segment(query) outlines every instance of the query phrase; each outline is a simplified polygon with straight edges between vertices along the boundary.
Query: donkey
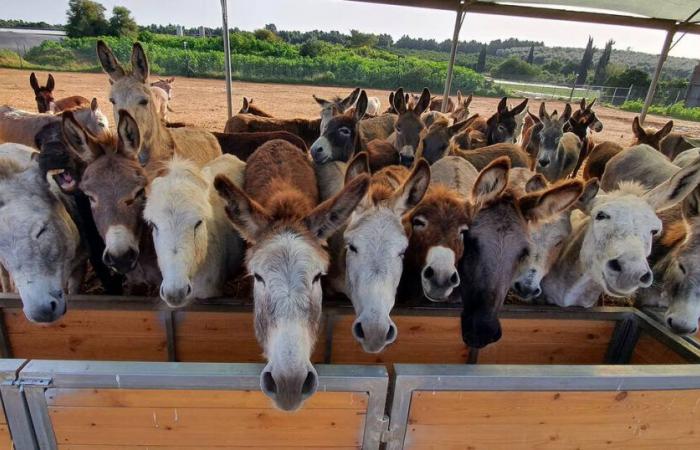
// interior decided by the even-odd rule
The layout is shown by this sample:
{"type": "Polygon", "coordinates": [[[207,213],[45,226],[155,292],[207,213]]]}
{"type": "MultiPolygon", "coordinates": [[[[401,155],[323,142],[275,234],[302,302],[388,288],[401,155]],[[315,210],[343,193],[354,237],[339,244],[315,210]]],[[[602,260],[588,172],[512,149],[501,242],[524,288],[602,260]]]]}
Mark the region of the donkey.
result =
{"type": "Polygon", "coordinates": [[[191,160],[200,167],[221,154],[221,149],[215,137],[207,131],[189,128],[167,128],[159,118],[148,83],[149,75],[149,64],[144,50],[140,43],[134,43],[131,56],[132,71],[127,73],[105,42],[100,39],[97,43],[97,52],[101,65],[111,80],[110,101],[113,105],[115,120],[119,117],[122,111],[126,111],[137,123],[141,137],[140,148],[137,155],[140,164],[150,170],[164,159],[168,159],[175,155],[191,160]]]}
{"type": "Polygon", "coordinates": [[[425,87],[417,102],[409,108],[406,103],[402,88],[399,88],[394,95],[394,108],[397,112],[398,116],[394,125],[394,131],[387,139],[397,150],[399,154],[401,164],[408,167],[412,166],[422,136],[426,127],[421,118],[421,114],[429,107],[430,101],[430,91],[425,87]]]}
{"type": "Polygon", "coordinates": [[[546,111],[545,103],[541,102],[539,116],[540,124],[534,126],[533,131],[541,128],[532,139],[538,146],[537,153],[535,157],[535,171],[542,174],[550,182],[576,175],[574,171],[580,156],[581,148],[581,141],[576,134],[570,132],[564,133],[564,126],[569,121],[571,113],[571,107],[568,103],[560,117],[555,109],[551,117],[546,111]]]}
{"type": "Polygon", "coordinates": [[[120,111],[116,137],[105,139],[97,139],[79,128],[67,129],[72,151],[86,164],[79,187],[89,200],[94,220],[101,237],[105,243],[105,249],[102,255],[102,262],[117,272],[126,275],[127,285],[131,288],[143,286],[148,289],[160,285],[161,279],[152,242],[148,233],[143,233],[144,223],[141,217],[146,198],[146,190],[150,179],[155,173],[150,173],[140,164],[138,157],[141,141],[141,135],[135,120],[125,111],[120,111]]]}
{"type": "MultiPolygon", "coordinates": [[[[37,143],[37,136],[46,126],[54,125],[46,133],[50,133],[54,140],[60,140],[60,131],[61,117],[56,115],[43,113],[32,113],[20,110],[7,106],[0,106],[0,143],[9,142],[18,143],[39,149],[41,145],[37,143]]],[[[80,124],[96,136],[104,136],[109,135],[109,125],[107,119],[98,107],[97,101],[94,97],[89,107],[79,107],[72,110],[73,115],[80,124]]]]}
{"type": "MultiPolygon", "coordinates": [[[[84,273],[86,257],[77,227],[69,213],[69,202],[54,193],[35,162],[23,167],[10,158],[0,158],[0,257],[0,262],[13,279],[21,297],[25,315],[31,322],[48,323],[57,320],[66,313],[67,306],[64,292],[77,293],[84,273]]],[[[26,152],[23,146],[16,145],[18,153],[26,152]]]]}
{"type": "Polygon", "coordinates": [[[161,89],[166,92],[168,101],[172,100],[174,96],[174,92],[172,86],[175,80],[174,77],[164,79],[158,78],[158,80],[150,83],[150,87],[157,87],[161,89]]]}
{"type": "Polygon", "coordinates": [[[150,88],[153,101],[158,116],[163,122],[168,123],[168,112],[173,112],[170,106],[167,92],[161,88],[156,86],[151,86],[150,88]]]}
{"type": "Polygon", "coordinates": [[[482,170],[492,162],[498,158],[504,156],[508,157],[512,167],[521,167],[526,168],[532,166],[528,154],[523,151],[519,145],[513,144],[501,143],[466,151],[461,150],[452,146],[450,152],[453,155],[460,156],[466,160],[478,170],[482,170]]]}
{"type": "Polygon", "coordinates": [[[243,191],[224,176],[215,177],[214,186],[225,201],[227,214],[234,226],[249,245],[246,261],[247,270],[254,278],[255,327],[257,339],[263,348],[268,361],[260,376],[261,389],[282,410],[293,410],[299,408],[303,401],[315,392],[318,386],[317,374],[309,359],[315,343],[321,320],[321,277],[328,271],[329,255],[321,244],[343,225],[367,191],[370,178],[366,175],[358,176],[334,197],[317,206],[318,192],[311,162],[293,146],[284,141],[275,140],[262,145],[247,161],[243,191]]]}
{"type": "Polygon", "coordinates": [[[533,228],[569,207],[578,199],[582,191],[582,182],[575,180],[565,181],[543,190],[527,193],[509,187],[510,164],[507,158],[499,158],[481,171],[473,186],[471,198],[468,204],[470,220],[469,225],[462,235],[464,252],[459,265],[459,275],[462,281],[460,288],[462,303],[461,323],[463,340],[468,347],[481,348],[500,339],[501,329],[498,314],[521,261],[529,255],[531,243],[530,236],[533,228]]]}
{"type": "Polygon", "coordinates": [[[271,114],[267,113],[253,104],[253,98],[243,97],[243,101],[242,106],[238,113],[239,114],[249,114],[254,115],[260,117],[265,117],[270,118],[274,117],[271,114]]]}
{"type": "Polygon", "coordinates": [[[581,141],[581,152],[573,172],[574,175],[578,173],[584,162],[588,157],[594,147],[593,141],[589,137],[589,130],[598,133],[603,130],[603,123],[597,117],[592,108],[596,101],[594,98],[590,103],[586,104],[586,99],[582,98],[579,104],[579,109],[573,113],[568,123],[563,130],[566,132],[571,132],[577,135],[581,141]]]}
{"type": "MultiPolygon", "coordinates": [[[[522,299],[528,301],[535,299],[541,295],[541,280],[548,274],[561,251],[564,243],[572,232],[571,216],[574,208],[573,206],[555,215],[552,215],[549,220],[530,230],[531,244],[528,254],[518,265],[512,286],[513,292],[522,299]]],[[[516,168],[511,170],[509,185],[528,194],[546,189],[550,186],[545,177],[529,170],[516,168]]],[[[598,192],[598,179],[591,179],[584,184],[582,196],[587,196],[587,192],[598,192]]]]}
{"type": "Polygon", "coordinates": [[[66,110],[89,105],[91,101],[86,98],[81,96],[73,96],[55,100],[53,96],[53,91],[55,87],[55,81],[51,73],[49,74],[47,82],[45,86],[40,86],[36,76],[33,71],[30,76],[30,84],[35,94],[35,99],[37,103],[37,108],[39,113],[57,113],[66,110]]]}
{"type": "MultiPolygon", "coordinates": [[[[633,119],[632,128],[636,140],[632,145],[641,144],[646,144],[660,151],[660,145],[662,140],[671,133],[674,124],[673,120],[668,121],[659,131],[652,128],[643,128],[640,123],[638,115],[633,119]]],[[[672,159],[674,156],[665,155],[672,159]]]]}
{"type": "Polygon", "coordinates": [[[170,307],[177,308],[185,306],[194,299],[205,299],[222,295],[225,282],[235,274],[242,262],[244,254],[243,241],[227,219],[223,201],[212,186],[214,175],[223,174],[242,183],[245,164],[233,155],[222,155],[200,170],[191,161],[175,158],[167,164],[164,173],[153,180],[143,213],[144,218],[151,226],[158,263],[163,279],[160,289],[160,296],[170,307]]]}
{"type": "Polygon", "coordinates": [[[473,95],[471,94],[465,98],[459,89],[457,92],[457,101],[456,105],[454,109],[450,115],[455,123],[463,121],[469,118],[470,114],[469,107],[473,99],[473,95]]]}
{"type": "Polygon", "coordinates": [[[229,133],[212,132],[219,143],[223,153],[233,155],[244,161],[260,146],[266,142],[275,139],[281,139],[289,142],[299,148],[303,153],[307,154],[308,150],[304,141],[296,135],[285,131],[276,131],[272,132],[251,132],[229,133]]]}
{"type": "Polygon", "coordinates": [[[321,119],[307,119],[301,118],[285,119],[261,117],[250,114],[237,114],[230,118],[225,124],[224,133],[250,132],[262,132],[285,131],[296,135],[303,139],[307,147],[311,147],[314,142],[320,135],[320,129],[321,119]]]}
{"type": "Polygon", "coordinates": [[[615,190],[595,195],[591,192],[579,201],[579,207],[586,215],[574,223],[573,231],[563,248],[551,271],[542,281],[543,295],[546,301],[562,306],[594,306],[602,293],[617,297],[628,297],[641,288],[649,288],[653,281],[653,275],[647,259],[652,249],[652,240],[662,230],[662,223],[657,214],[678,204],[695,188],[700,180],[700,163],[676,172],[673,176],[650,190],[635,182],[626,181],[618,183],[615,190]]]}
{"type": "Polygon", "coordinates": [[[361,91],[357,100],[357,104],[353,111],[334,116],[329,121],[324,131],[321,135],[310,147],[310,152],[314,162],[317,164],[323,164],[334,161],[348,162],[353,155],[361,150],[360,143],[360,128],[361,120],[365,113],[367,105],[367,96],[365,91],[361,91]]]}
{"type": "Polygon", "coordinates": [[[497,107],[497,112],[489,118],[486,122],[485,134],[487,139],[487,145],[491,145],[499,143],[515,143],[518,137],[516,133],[517,124],[518,120],[516,118],[525,111],[528,102],[527,98],[510,110],[507,105],[507,97],[503,97],[497,107]]]}
{"type": "Polygon", "coordinates": [[[433,164],[437,161],[450,153],[450,143],[453,137],[471,125],[479,116],[476,114],[464,120],[450,125],[446,119],[442,119],[433,123],[422,138],[422,142],[416,155],[417,158],[425,158],[429,164],[433,164]]]}
{"type": "MultiPolygon", "coordinates": [[[[350,298],[356,313],[356,318],[352,326],[352,334],[366,352],[377,353],[397,339],[397,329],[390,316],[396,297],[396,293],[403,269],[403,258],[409,241],[400,218],[419,203],[427,191],[430,179],[430,168],[425,161],[419,160],[411,172],[401,166],[394,166],[380,171],[372,176],[369,190],[352,215],[342,235],[343,245],[333,261],[335,277],[331,281],[334,286],[350,298]]],[[[361,153],[350,162],[346,180],[346,184],[368,168],[367,155],[361,153]],[[363,165],[359,170],[352,169],[359,164],[363,165]]]]}
{"type": "Polygon", "coordinates": [[[692,148],[684,151],[678,154],[673,160],[673,164],[681,168],[686,167],[694,162],[700,155],[700,147],[696,148],[692,148]]]}
{"type": "Polygon", "coordinates": [[[321,112],[320,135],[324,134],[329,122],[334,116],[345,113],[347,111],[356,103],[360,94],[360,88],[355,88],[346,98],[335,97],[329,101],[312,94],[313,98],[321,107],[321,112]]]}

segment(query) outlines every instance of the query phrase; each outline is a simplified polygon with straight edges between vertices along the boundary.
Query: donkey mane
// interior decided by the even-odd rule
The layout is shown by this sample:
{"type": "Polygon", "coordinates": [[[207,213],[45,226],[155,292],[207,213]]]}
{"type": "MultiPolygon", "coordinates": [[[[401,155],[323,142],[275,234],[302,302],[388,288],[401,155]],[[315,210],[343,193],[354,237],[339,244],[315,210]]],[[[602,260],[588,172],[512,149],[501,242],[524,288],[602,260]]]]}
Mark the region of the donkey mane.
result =
{"type": "Polygon", "coordinates": [[[621,194],[628,194],[640,197],[648,190],[646,187],[639,182],[635,181],[623,181],[618,184],[617,192],[621,194]]]}
{"type": "Polygon", "coordinates": [[[293,221],[304,217],[316,206],[312,201],[310,197],[294,187],[290,187],[290,183],[286,180],[278,178],[270,180],[268,186],[269,192],[272,193],[264,205],[266,210],[273,219],[284,221],[289,220],[293,221]]]}
{"type": "Polygon", "coordinates": [[[0,158],[0,179],[7,179],[22,171],[22,168],[19,163],[12,159],[2,157],[4,158],[0,158]]]}

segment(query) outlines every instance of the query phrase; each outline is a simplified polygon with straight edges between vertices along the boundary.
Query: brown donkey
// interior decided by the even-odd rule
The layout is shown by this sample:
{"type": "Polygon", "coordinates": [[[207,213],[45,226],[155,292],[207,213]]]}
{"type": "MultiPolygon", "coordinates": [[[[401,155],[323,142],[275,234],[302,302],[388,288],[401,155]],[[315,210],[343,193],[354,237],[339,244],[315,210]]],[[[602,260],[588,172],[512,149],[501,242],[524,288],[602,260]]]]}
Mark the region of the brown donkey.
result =
{"type": "Polygon", "coordinates": [[[150,233],[142,233],[145,226],[142,217],[148,184],[151,176],[139,163],[138,156],[141,143],[141,133],[134,119],[126,111],[120,111],[116,138],[96,138],[87,132],[74,121],[68,120],[64,123],[63,131],[70,148],[86,165],[78,187],[89,199],[93,217],[100,235],[106,244],[102,258],[104,263],[116,271],[127,275],[127,282],[130,287],[140,286],[151,288],[159,286],[161,281],[150,233]]]}
{"type": "Polygon", "coordinates": [[[149,65],[143,47],[138,42],[133,45],[131,57],[132,71],[127,73],[105,42],[100,40],[97,44],[97,53],[104,71],[109,75],[111,84],[110,99],[113,105],[115,120],[120,116],[122,110],[128,112],[138,125],[141,137],[138,159],[142,166],[150,168],[159,165],[161,161],[176,155],[192,161],[200,167],[209,161],[221,155],[221,149],[215,137],[207,131],[185,127],[179,128],[168,128],[162,122],[156,108],[148,81],[149,75],[149,65]]]}
{"type": "Polygon", "coordinates": [[[263,145],[248,159],[245,174],[244,192],[223,176],[216,176],[215,187],[227,204],[226,209],[230,220],[249,245],[246,261],[248,271],[254,278],[255,331],[268,362],[260,376],[261,390],[283,410],[296,410],[318,387],[317,373],[309,360],[320,328],[322,292],[321,278],[329,268],[329,256],[323,245],[326,239],[342,226],[367,192],[370,178],[366,175],[358,176],[334,197],[317,206],[318,192],[313,168],[310,161],[294,146],[285,141],[273,140],[263,145]]]}
{"type": "Polygon", "coordinates": [[[30,76],[30,84],[35,94],[35,99],[37,103],[38,113],[45,113],[50,112],[55,113],[82,106],[86,106],[90,104],[90,100],[81,96],[73,96],[55,100],[53,96],[53,91],[55,88],[55,80],[51,74],[48,75],[48,79],[45,86],[40,86],[34,71],[30,76]]]}
{"type": "Polygon", "coordinates": [[[242,107],[237,114],[250,114],[255,116],[262,117],[272,118],[273,116],[267,113],[253,104],[253,98],[243,97],[243,103],[242,107]]]}
{"type": "Polygon", "coordinates": [[[520,262],[527,257],[530,251],[531,228],[568,208],[579,198],[583,189],[582,181],[569,180],[540,191],[526,193],[509,188],[510,161],[506,158],[499,158],[482,170],[473,187],[471,200],[468,204],[470,221],[469,226],[462,234],[463,255],[459,264],[460,290],[463,308],[461,319],[463,340],[469,347],[480,348],[500,339],[502,333],[497,313],[503,304],[520,262]]]}

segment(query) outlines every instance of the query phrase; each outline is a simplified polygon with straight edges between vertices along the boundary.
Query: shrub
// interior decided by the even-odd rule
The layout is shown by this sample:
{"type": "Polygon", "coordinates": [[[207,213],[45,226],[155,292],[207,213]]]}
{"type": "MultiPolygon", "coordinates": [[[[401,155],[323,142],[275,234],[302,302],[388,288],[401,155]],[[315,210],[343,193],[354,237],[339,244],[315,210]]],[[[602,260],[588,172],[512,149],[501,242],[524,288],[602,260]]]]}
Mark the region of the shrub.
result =
{"type": "Polygon", "coordinates": [[[541,73],[541,69],[522,60],[516,57],[510,57],[491,69],[491,74],[495,77],[517,80],[523,80],[528,81],[536,79],[541,73]]]}
{"type": "MultiPolygon", "coordinates": [[[[686,108],[681,101],[672,105],[668,106],[651,105],[649,109],[649,113],[659,115],[671,117],[679,119],[695,121],[700,121],[700,107],[686,108]]],[[[643,105],[643,101],[639,100],[630,100],[632,101],[627,101],[620,106],[622,110],[633,112],[641,112],[643,105]]]]}

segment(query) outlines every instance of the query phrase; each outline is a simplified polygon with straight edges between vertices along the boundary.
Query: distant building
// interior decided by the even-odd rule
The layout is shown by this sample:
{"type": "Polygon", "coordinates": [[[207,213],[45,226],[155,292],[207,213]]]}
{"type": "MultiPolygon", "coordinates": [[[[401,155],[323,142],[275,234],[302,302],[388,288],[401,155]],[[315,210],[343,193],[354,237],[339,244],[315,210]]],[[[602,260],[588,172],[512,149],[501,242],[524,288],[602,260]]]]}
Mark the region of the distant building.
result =
{"type": "Polygon", "coordinates": [[[693,73],[691,76],[689,85],[685,101],[685,107],[700,107],[700,63],[695,66],[693,73]]]}
{"type": "Polygon", "coordinates": [[[176,28],[176,35],[181,37],[184,36],[184,29],[182,25],[177,25],[176,28]]]}
{"type": "Polygon", "coordinates": [[[199,30],[200,32],[200,37],[204,38],[205,36],[206,38],[206,31],[204,26],[200,26],[199,30]]]}

